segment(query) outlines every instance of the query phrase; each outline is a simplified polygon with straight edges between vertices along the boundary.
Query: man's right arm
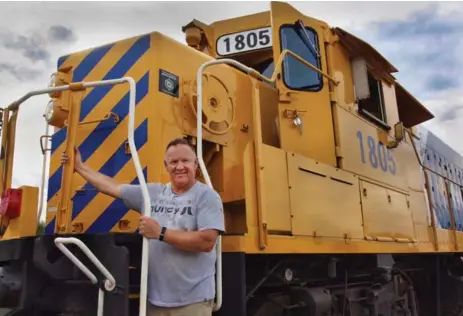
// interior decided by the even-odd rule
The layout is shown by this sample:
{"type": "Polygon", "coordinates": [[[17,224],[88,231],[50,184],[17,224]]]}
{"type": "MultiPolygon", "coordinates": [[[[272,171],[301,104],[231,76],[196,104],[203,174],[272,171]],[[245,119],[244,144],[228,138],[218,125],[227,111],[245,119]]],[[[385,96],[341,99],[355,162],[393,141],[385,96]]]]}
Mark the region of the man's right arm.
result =
{"type": "MultiPolygon", "coordinates": [[[[126,206],[136,211],[140,211],[143,200],[142,194],[139,185],[122,184],[111,178],[89,167],[83,163],[80,152],[76,148],[75,153],[75,161],[74,170],[79,174],[90,184],[94,186],[96,190],[106,195],[123,200],[126,206]]],[[[63,152],[62,157],[62,163],[67,163],[68,159],[67,155],[63,152]]]]}

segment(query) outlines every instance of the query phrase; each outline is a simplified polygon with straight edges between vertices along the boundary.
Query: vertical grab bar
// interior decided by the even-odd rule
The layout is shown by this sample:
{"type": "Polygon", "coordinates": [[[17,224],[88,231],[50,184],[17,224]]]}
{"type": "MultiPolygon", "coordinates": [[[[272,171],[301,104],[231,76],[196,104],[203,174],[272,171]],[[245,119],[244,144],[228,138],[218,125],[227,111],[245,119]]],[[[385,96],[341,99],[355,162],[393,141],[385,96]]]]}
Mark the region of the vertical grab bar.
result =
{"type": "MultiPolygon", "coordinates": [[[[131,86],[129,101],[129,111],[128,134],[128,138],[129,146],[137,174],[138,179],[141,187],[144,204],[143,215],[146,216],[150,216],[151,207],[150,202],[149,193],[140,162],[134,139],[134,131],[135,119],[134,115],[135,109],[135,92],[136,86],[135,81],[131,78],[129,78],[130,88],[131,86]]],[[[147,292],[148,270],[149,243],[148,238],[144,237],[143,236],[142,251],[140,295],[139,310],[139,316],[146,316],[147,304],[147,292]]]]}
{"type": "MultiPolygon", "coordinates": [[[[239,68],[252,76],[269,81],[269,79],[260,75],[257,71],[238,62],[232,59],[220,59],[218,60],[211,60],[202,64],[197,73],[197,150],[197,156],[200,168],[207,184],[213,189],[213,186],[204,162],[203,156],[202,133],[202,74],[207,67],[218,64],[230,64],[239,68]]],[[[222,303],[222,251],[221,237],[219,234],[216,250],[217,255],[216,266],[216,302],[213,309],[214,311],[218,311],[221,307],[222,303]]]]}

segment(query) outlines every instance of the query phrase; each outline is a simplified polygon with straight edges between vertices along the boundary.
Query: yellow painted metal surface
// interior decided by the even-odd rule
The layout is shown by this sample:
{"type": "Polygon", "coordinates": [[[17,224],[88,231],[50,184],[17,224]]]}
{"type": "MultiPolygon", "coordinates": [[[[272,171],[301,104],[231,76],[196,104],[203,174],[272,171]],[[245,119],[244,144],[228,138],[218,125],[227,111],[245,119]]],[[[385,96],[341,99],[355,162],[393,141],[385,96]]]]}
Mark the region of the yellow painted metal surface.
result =
{"type": "Polygon", "coordinates": [[[405,165],[403,161],[399,156],[402,150],[402,146],[392,149],[387,148],[384,144],[380,143],[378,138],[378,128],[364,119],[340,107],[336,107],[335,117],[338,127],[339,138],[340,140],[339,145],[341,149],[341,167],[348,171],[353,172],[366,178],[381,182],[390,186],[404,190],[408,190],[405,177],[405,165]]]}
{"type": "Polygon", "coordinates": [[[12,167],[8,165],[8,159],[6,154],[5,156],[5,151],[8,150],[7,143],[8,145],[8,139],[11,128],[10,129],[11,124],[9,122],[10,111],[6,110],[4,110],[2,114],[2,125],[6,124],[6,128],[3,129],[1,141],[2,153],[3,153],[1,158],[0,156],[0,194],[2,194],[6,184],[7,180],[6,177],[5,179],[6,174],[5,170],[7,170],[12,167]]]}
{"type": "Polygon", "coordinates": [[[1,159],[2,163],[0,166],[4,168],[3,179],[3,189],[10,188],[12,184],[12,179],[13,169],[15,144],[17,123],[19,114],[17,110],[10,111],[10,117],[7,124],[3,127],[6,131],[5,135],[1,135],[8,141],[2,149],[2,155],[1,159]]]}
{"type": "Polygon", "coordinates": [[[70,233],[72,229],[69,224],[70,224],[72,217],[72,202],[71,197],[73,193],[73,181],[75,154],[77,129],[79,124],[80,119],[79,119],[81,107],[80,103],[83,95],[83,91],[70,93],[70,103],[69,112],[67,120],[67,133],[65,151],[69,158],[69,163],[63,166],[63,174],[61,184],[61,197],[58,203],[57,210],[57,214],[55,227],[55,231],[61,233],[70,233]]]}
{"type": "Polygon", "coordinates": [[[364,229],[365,237],[370,240],[386,240],[412,242],[415,238],[414,229],[410,210],[409,210],[407,197],[405,194],[365,181],[361,181],[362,210],[364,223],[364,229]]]}
{"type": "Polygon", "coordinates": [[[262,145],[262,164],[261,162],[262,173],[264,176],[264,180],[261,185],[261,190],[265,191],[265,198],[263,209],[266,215],[267,229],[270,232],[290,232],[292,231],[291,227],[293,214],[290,213],[291,208],[290,195],[288,189],[290,188],[289,181],[286,157],[286,152],[280,149],[266,145],[262,145]]]}
{"type": "Polygon", "coordinates": [[[359,194],[359,184],[358,177],[353,174],[293,153],[288,153],[287,159],[290,190],[292,225],[292,231],[294,235],[335,238],[352,238],[363,239],[362,222],[359,194]]]}
{"type": "MultiPolygon", "coordinates": [[[[249,142],[246,147],[244,153],[243,158],[244,176],[244,180],[246,184],[244,189],[245,197],[244,203],[245,205],[246,216],[245,221],[246,229],[241,232],[241,234],[249,234],[250,237],[252,229],[257,229],[258,225],[257,206],[257,200],[258,188],[256,184],[256,167],[254,149],[255,145],[251,142],[249,142]]],[[[224,238],[228,238],[225,235],[224,238]]]]}

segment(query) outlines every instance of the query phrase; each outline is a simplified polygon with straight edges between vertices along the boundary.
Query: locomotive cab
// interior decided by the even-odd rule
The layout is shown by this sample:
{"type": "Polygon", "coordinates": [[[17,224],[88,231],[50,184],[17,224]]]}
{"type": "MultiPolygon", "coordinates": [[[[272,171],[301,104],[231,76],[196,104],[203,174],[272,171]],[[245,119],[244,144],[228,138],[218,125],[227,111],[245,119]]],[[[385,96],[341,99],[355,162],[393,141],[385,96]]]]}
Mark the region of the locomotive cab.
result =
{"type": "Polygon", "coordinates": [[[347,110],[365,122],[377,128],[380,141],[394,147],[405,138],[404,128],[410,128],[433,118],[433,115],[401,86],[392,75],[398,70],[368,44],[342,29],[336,28],[331,29],[325,22],[306,16],[287,4],[278,2],[271,2],[271,11],[215,22],[208,26],[196,20],[183,27],[188,44],[218,59],[231,58],[251,67],[269,79],[275,74],[275,81],[269,84],[278,90],[278,104],[276,110],[267,104],[265,110],[276,114],[278,133],[278,143],[271,144],[333,166],[343,167],[339,136],[340,132],[336,131],[337,111],[336,105],[347,110]]]}
{"type": "MultiPolygon", "coordinates": [[[[196,34],[201,34],[202,39],[195,42],[205,43],[199,49],[218,59],[229,58],[236,60],[256,70],[267,78],[271,78],[277,66],[274,81],[269,84],[277,90],[274,102],[267,102],[264,107],[267,117],[272,113],[278,131],[277,140],[266,142],[273,146],[298,153],[332,165],[336,164],[334,135],[330,102],[330,93],[334,79],[328,75],[328,66],[324,44],[328,26],[323,22],[304,16],[296,10],[283,3],[272,2],[271,11],[213,23],[209,27],[195,20],[183,28],[189,43],[194,29],[199,30],[196,34]]],[[[268,124],[268,119],[262,119],[262,124],[268,124]]],[[[266,128],[262,126],[264,135],[266,128]]],[[[275,129],[272,125],[269,129],[275,129]]]]}

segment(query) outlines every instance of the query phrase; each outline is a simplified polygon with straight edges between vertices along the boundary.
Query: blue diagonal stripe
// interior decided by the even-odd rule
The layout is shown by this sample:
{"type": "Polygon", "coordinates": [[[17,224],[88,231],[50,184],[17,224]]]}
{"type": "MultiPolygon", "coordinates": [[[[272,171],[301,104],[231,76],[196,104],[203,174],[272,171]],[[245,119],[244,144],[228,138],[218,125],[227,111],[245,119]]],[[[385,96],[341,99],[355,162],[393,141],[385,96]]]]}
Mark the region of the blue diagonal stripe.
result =
{"type": "MultiPolygon", "coordinates": [[[[132,157],[131,155],[125,153],[125,144],[123,143],[116,151],[106,163],[100,168],[99,172],[110,177],[114,177],[132,157]]],[[[81,194],[77,193],[73,198],[74,202],[73,207],[73,213],[72,217],[73,219],[78,216],[81,211],[95,198],[98,193],[91,184],[87,183],[83,187],[84,193],[81,194]]],[[[134,136],[135,142],[137,149],[141,148],[147,141],[147,119],[135,130],[134,136]]]]}
{"type": "MultiPolygon", "coordinates": [[[[105,76],[102,80],[122,78],[150,47],[150,34],[140,37],[112,68],[105,76]]],[[[86,96],[82,102],[81,107],[80,120],[83,121],[90,112],[106,95],[114,86],[104,86],[95,88],[86,96]]],[[[74,74],[73,81],[83,81],[94,66],[94,65],[89,68],[83,62],[75,69],[74,74]]],[[[65,138],[63,134],[65,133],[64,128],[56,133],[56,139],[52,139],[56,144],[51,150],[53,155],[55,149],[59,147],[64,142],[65,138]]]]}
{"type": "MultiPolygon", "coordinates": [[[[83,161],[86,161],[103,142],[111,133],[115,127],[115,123],[110,121],[103,121],[98,124],[96,129],[89,135],[79,147],[79,150],[82,156],[83,161]]],[[[57,193],[61,185],[62,175],[62,166],[60,166],[54,174],[49,178],[48,191],[48,201],[52,198],[53,195],[57,193]]],[[[149,71],[136,83],[136,100],[137,104],[147,95],[149,87],[149,71]]],[[[113,112],[118,114],[121,120],[128,115],[129,107],[129,92],[127,92],[125,96],[110,110],[113,112]]]]}
{"type": "MultiPolygon", "coordinates": [[[[111,119],[108,121],[104,121],[100,122],[97,126],[87,138],[79,147],[80,152],[82,153],[82,157],[83,161],[87,160],[112,132],[115,124],[111,119]]],[[[141,100],[147,95],[149,87],[149,71],[136,83],[136,104],[138,105],[141,100]]],[[[121,121],[129,114],[129,101],[130,93],[128,92],[111,111],[117,114],[121,121]]]]}
{"type": "Polygon", "coordinates": [[[54,234],[54,230],[56,217],[54,218],[53,218],[51,222],[46,226],[44,234],[49,235],[54,234]]]}
{"type": "MultiPolygon", "coordinates": [[[[88,74],[103,58],[106,54],[115,44],[110,44],[112,45],[107,45],[96,48],[91,51],[73,71],[73,82],[83,81],[88,74]]],[[[53,154],[58,147],[63,143],[66,137],[66,128],[62,128],[55,133],[52,137],[52,141],[51,154],[53,154]]],[[[68,59],[68,56],[62,57],[58,60],[58,67],[64,62],[64,58],[68,59]]]]}
{"type": "MultiPolygon", "coordinates": [[[[134,44],[114,66],[103,79],[113,79],[123,77],[127,72],[140,58],[150,47],[150,35],[148,34],[139,38],[134,44]]],[[[81,107],[81,120],[99,103],[110,90],[112,86],[94,88],[86,97],[83,101],[81,107]]],[[[78,66],[74,72],[75,81],[82,81],[88,73],[93,67],[86,59],[96,60],[97,56],[104,56],[100,48],[95,49],[100,50],[98,55],[95,53],[91,58],[89,57],[94,52],[93,50],[82,63],[78,66]]],[[[49,178],[48,200],[50,200],[55,193],[59,190],[62,174],[61,167],[49,178]]],[[[51,154],[65,141],[67,130],[66,128],[62,128],[53,135],[52,139],[51,154]]],[[[139,91],[137,91],[138,96],[139,91]]]]}
{"type": "MultiPolygon", "coordinates": [[[[144,36],[140,37],[124,55],[105,76],[103,80],[115,79],[123,77],[134,65],[143,55],[150,47],[150,38],[149,34],[144,36]]],[[[80,120],[82,120],[88,115],[95,105],[99,103],[103,98],[114,86],[104,86],[93,89],[91,93],[82,101],[80,120]]]]}
{"type": "MultiPolygon", "coordinates": [[[[94,223],[90,227],[91,230],[108,231],[116,224],[119,219],[123,217],[128,210],[121,200],[116,199],[94,223]],[[106,220],[110,220],[107,223],[106,220]]],[[[132,156],[125,154],[125,147],[123,144],[99,171],[106,175],[112,177],[116,175],[126,163],[133,163],[131,160],[132,156]]],[[[92,186],[87,183],[84,187],[84,189],[90,189],[83,195],[78,194],[74,196],[73,214],[72,218],[82,211],[85,206],[96,196],[98,192],[94,190],[92,186]]],[[[136,146],[138,151],[147,141],[147,131],[148,123],[146,119],[135,131],[134,136],[136,146]]],[[[56,218],[55,218],[45,227],[45,234],[49,235],[54,233],[54,229],[56,218]]],[[[147,167],[143,170],[145,181],[147,178],[147,167]]],[[[136,176],[132,183],[137,184],[139,179],[136,176]]]]}
{"type": "Polygon", "coordinates": [[[70,55],[64,55],[66,56],[62,56],[58,59],[57,64],[57,69],[59,69],[64,62],[68,59],[70,55]]]}
{"type": "Polygon", "coordinates": [[[62,166],[60,166],[56,172],[50,177],[49,178],[48,185],[48,189],[47,200],[49,201],[58,191],[61,184],[62,176],[62,166]]]}
{"type": "Polygon", "coordinates": [[[83,60],[73,71],[73,82],[78,82],[84,80],[85,78],[91,71],[103,58],[108,52],[115,44],[110,44],[93,49],[83,60]]]}
{"type": "MultiPolygon", "coordinates": [[[[115,199],[107,208],[101,216],[95,220],[86,232],[87,233],[93,233],[108,232],[129,210],[125,205],[121,199],[115,199]]],[[[54,230],[56,218],[52,218],[54,219],[46,226],[44,234],[49,235],[54,234],[54,230]]],[[[146,182],[147,176],[147,167],[143,168],[143,172],[146,182]]],[[[130,184],[138,184],[139,182],[137,175],[134,180],[130,184]]]]}
{"type": "Polygon", "coordinates": [[[64,128],[62,128],[52,135],[51,153],[53,154],[55,152],[59,145],[61,145],[65,139],[67,135],[67,130],[64,126],[64,128]]]}
{"type": "MultiPolygon", "coordinates": [[[[129,210],[121,199],[115,199],[104,211],[90,226],[86,231],[85,234],[107,233],[116,225],[118,221],[122,219],[129,210]]],[[[134,177],[136,178],[130,183],[135,184],[139,184],[138,177],[134,177]]],[[[147,178],[147,167],[143,171],[145,181],[147,178]]]]}

